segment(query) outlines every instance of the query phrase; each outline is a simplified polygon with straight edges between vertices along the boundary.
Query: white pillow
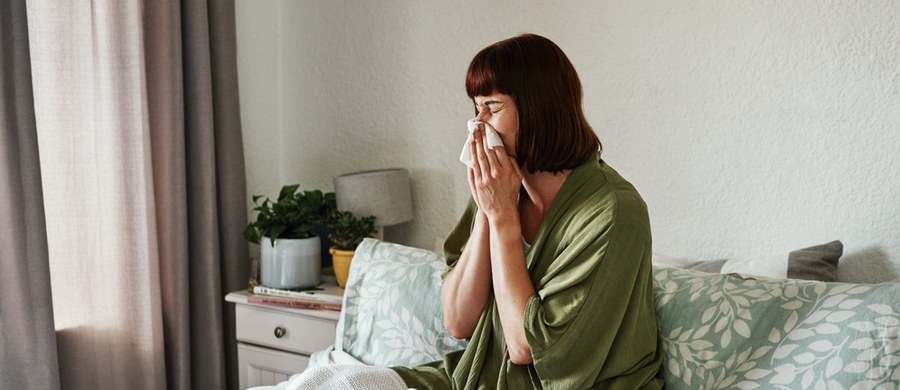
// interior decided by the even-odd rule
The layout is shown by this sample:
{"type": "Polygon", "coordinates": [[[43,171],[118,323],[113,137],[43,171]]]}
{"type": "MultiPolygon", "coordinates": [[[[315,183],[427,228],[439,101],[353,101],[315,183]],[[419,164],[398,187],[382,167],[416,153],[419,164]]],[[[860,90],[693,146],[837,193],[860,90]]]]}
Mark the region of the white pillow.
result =
{"type": "MultiPolygon", "coordinates": [[[[788,255],[770,255],[753,259],[733,259],[725,261],[718,272],[724,274],[735,273],[753,277],[782,279],[787,277],[788,263],[788,255]]],[[[652,256],[652,262],[654,266],[659,267],[680,268],[693,269],[702,268],[702,264],[709,264],[717,260],[705,260],[692,258],[676,257],[655,253],[652,256]]]]}
{"type": "Polygon", "coordinates": [[[770,255],[759,258],[751,259],[742,259],[728,260],[723,265],[720,273],[725,274],[735,273],[750,276],[777,279],[783,279],[787,278],[788,262],[788,255],[770,255]]]}
{"type": "Polygon", "coordinates": [[[676,257],[655,253],[653,253],[651,260],[654,266],[666,267],[683,268],[691,264],[700,261],[696,259],[676,257]]]}
{"type": "Polygon", "coordinates": [[[726,260],[711,260],[699,261],[695,259],[685,258],[677,258],[656,254],[652,254],[652,262],[655,267],[661,267],[687,269],[709,273],[719,273],[726,260]]]}

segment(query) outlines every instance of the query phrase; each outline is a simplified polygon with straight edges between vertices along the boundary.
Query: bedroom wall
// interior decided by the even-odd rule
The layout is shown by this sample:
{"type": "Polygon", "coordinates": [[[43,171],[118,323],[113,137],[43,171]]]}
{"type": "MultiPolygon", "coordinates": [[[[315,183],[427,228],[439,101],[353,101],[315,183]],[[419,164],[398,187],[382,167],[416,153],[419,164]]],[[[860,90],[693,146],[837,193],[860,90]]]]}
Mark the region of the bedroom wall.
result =
{"type": "Polygon", "coordinates": [[[634,183],[650,206],[655,253],[701,259],[769,257],[838,238],[846,244],[840,278],[855,281],[877,281],[897,278],[900,269],[900,9],[894,0],[851,2],[831,0],[769,1],[583,1],[411,2],[399,0],[330,2],[305,0],[237,2],[238,59],[249,194],[274,195],[283,183],[301,183],[304,187],[332,190],[332,176],[364,169],[406,167],[412,174],[415,221],[386,230],[387,240],[428,248],[453,225],[468,196],[464,167],[457,159],[472,109],[462,84],[469,59],[485,45],[526,31],[548,36],[567,52],[583,80],[587,115],[604,144],[604,158],[634,183]]]}

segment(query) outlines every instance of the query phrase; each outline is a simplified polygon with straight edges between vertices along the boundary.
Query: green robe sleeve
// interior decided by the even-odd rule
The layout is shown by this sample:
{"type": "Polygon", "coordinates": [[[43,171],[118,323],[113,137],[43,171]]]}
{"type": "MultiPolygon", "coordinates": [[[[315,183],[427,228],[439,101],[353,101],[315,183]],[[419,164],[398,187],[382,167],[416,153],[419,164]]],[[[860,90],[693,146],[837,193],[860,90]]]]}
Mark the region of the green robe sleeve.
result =
{"type": "Polygon", "coordinates": [[[466,208],[455,226],[448,235],[443,244],[444,256],[448,266],[447,272],[445,270],[444,276],[456,265],[464,249],[474,225],[477,208],[473,198],[470,197],[467,203],[466,208]]]}

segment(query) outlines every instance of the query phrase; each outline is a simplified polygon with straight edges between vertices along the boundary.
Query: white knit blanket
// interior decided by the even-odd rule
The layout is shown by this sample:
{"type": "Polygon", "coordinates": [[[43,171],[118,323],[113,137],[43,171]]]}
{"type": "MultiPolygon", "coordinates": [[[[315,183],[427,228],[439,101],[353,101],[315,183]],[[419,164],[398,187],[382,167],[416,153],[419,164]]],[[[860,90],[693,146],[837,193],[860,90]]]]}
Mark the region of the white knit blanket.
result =
{"type": "Polygon", "coordinates": [[[301,373],[293,375],[289,379],[274,386],[266,386],[254,387],[248,390],[402,390],[408,390],[401,377],[395,372],[387,368],[368,366],[363,364],[348,354],[330,349],[314,353],[311,357],[309,368],[301,373]]]}

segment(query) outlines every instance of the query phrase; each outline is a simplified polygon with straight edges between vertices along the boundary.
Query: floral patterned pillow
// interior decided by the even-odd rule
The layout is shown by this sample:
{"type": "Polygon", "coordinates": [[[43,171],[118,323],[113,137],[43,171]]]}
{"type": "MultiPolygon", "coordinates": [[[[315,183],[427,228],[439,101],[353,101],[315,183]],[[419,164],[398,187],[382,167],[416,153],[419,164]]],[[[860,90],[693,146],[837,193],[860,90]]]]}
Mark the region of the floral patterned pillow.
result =
{"type": "Polygon", "coordinates": [[[441,275],[447,269],[444,260],[439,254],[427,250],[383,242],[373,239],[365,239],[358,247],[353,258],[345,291],[343,307],[336,331],[335,348],[351,355],[366,364],[378,366],[413,366],[441,359],[445,353],[465,348],[466,342],[452,337],[445,331],[440,302],[441,275]]]}
{"type": "Polygon", "coordinates": [[[778,280],[750,280],[728,275],[702,273],[674,268],[654,268],[655,295],[661,344],[666,355],[662,373],[667,389],[897,389],[900,377],[900,284],[854,284],[782,279],[778,280]]]}

